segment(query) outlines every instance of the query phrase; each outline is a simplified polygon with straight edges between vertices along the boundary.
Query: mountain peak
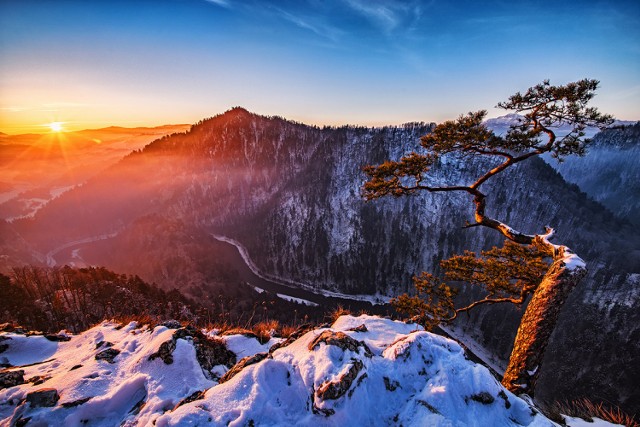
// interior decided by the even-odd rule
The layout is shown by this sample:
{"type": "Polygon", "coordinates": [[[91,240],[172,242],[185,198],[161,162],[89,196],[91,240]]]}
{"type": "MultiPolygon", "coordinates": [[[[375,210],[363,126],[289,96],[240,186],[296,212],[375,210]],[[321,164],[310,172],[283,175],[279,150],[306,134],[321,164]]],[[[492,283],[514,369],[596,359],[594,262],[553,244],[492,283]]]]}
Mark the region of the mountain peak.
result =
{"type": "Polygon", "coordinates": [[[236,121],[240,122],[256,117],[261,117],[256,114],[249,111],[243,107],[236,106],[229,109],[224,112],[203,120],[195,124],[194,127],[198,127],[200,125],[209,123],[210,124],[216,124],[236,122],[236,121]]]}
{"type": "Polygon", "coordinates": [[[255,115],[243,107],[239,106],[236,106],[231,108],[222,114],[224,116],[248,116],[255,115]]]}

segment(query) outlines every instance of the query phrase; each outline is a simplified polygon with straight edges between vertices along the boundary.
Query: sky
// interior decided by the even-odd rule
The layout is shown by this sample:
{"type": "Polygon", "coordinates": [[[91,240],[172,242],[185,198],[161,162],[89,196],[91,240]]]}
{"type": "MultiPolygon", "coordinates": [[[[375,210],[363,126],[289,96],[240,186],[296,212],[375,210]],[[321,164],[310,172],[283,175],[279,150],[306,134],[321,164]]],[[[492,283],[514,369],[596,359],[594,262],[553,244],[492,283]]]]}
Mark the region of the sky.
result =
{"type": "Polygon", "coordinates": [[[0,0],[0,133],[48,132],[48,122],[61,122],[65,131],[117,125],[131,127],[195,122],[238,106],[263,115],[276,115],[315,125],[387,125],[412,121],[441,122],[472,110],[487,109],[491,118],[506,113],[493,107],[513,94],[549,78],[554,85],[591,77],[602,81],[593,105],[621,120],[640,120],[640,1],[521,1],[271,0],[109,0],[0,0]]]}

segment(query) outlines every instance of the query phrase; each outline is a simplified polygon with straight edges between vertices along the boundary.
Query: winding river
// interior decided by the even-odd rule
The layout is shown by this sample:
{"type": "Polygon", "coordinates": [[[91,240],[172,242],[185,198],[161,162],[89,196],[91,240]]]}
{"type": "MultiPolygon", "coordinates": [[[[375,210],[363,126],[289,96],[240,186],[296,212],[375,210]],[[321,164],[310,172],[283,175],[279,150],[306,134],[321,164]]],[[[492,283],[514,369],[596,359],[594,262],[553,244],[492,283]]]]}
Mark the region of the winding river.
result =
{"type": "Polygon", "coordinates": [[[237,270],[241,280],[254,287],[262,289],[278,295],[283,298],[288,299],[287,296],[308,301],[318,305],[329,306],[334,306],[339,304],[354,311],[356,310],[365,309],[369,312],[383,313],[387,312],[384,305],[375,305],[368,301],[333,293],[329,295],[312,291],[308,286],[293,284],[289,284],[275,278],[267,277],[261,273],[250,258],[246,249],[238,242],[225,236],[211,234],[213,237],[220,242],[227,244],[233,250],[229,252],[231,267],[237,270]]]}

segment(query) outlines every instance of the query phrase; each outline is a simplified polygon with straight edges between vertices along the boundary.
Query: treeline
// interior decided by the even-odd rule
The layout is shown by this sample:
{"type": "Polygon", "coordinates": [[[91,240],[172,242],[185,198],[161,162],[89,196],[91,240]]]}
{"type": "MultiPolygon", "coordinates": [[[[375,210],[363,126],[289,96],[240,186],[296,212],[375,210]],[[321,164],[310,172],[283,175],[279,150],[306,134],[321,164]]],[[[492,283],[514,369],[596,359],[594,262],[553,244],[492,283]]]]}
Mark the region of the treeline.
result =
{"type": "Polygon", "coordinates": [[[144,315],[153,319],[172,319],[190,321],[197,320],[198,305],[184,296],[178,290],[166,291],[145,282],[137,276],[118,274],[101,267],[76,269],[67,266],[60,268],[44,268],[32,266],[14,267],[9,277],[0,273],[0,322],[15,322],[25,327],[46,332],[53,332],[63,329],[67,329],[76,332],[84,330],[104,319],[121,318],[144,315]]]}
{"type": "Polygon", "coordinates": [[[158,323],[168,320],[187,322],[195,326],[221,329],[238,328],[251,328],[258,324],[274,322],[283,326],[295,327],[308,322],[318,323],[325,320],[326,311],[335,307],[317,307],[298,304],[284,300],[268,292],[257,293],[252,288],[241,283],[227,283],[226,289],[201,287],[197,289],[197,302],[176,289],[166,291],[154,284],[147,283],[136,275],[118,274],[103,267],[73,268],[68,266],[52,268],[24,266],[12,268],[9,275],[0,274],[0,323],[10,323],[19,325],[27,329],[50,333],[65,329],[75,333],[83,331],[104,320],[115,319],[119,320],[128,319],[151,323],[158,323]]]}

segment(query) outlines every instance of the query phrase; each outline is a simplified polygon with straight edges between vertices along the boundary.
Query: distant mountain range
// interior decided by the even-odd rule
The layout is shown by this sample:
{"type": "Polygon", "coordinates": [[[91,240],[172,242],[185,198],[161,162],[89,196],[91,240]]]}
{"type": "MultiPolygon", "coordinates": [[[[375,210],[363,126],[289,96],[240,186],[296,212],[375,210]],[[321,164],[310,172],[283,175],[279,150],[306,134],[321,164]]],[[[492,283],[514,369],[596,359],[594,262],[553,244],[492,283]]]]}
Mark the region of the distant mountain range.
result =
{"type": "Polygon", "coordinates": [[[189,130],[189,125],[166,125],[152,128],[148,127],[126,128],[116,127],[68,132],[41,134],[0,135],[0,218],[8,219],[31,215],[49,201],[76,185],[80,185],[90,178],[132,151],[143,147],[154,140],[164,135],[189,130]]]}
{"type": "MultiPolygon", "coordinates": [[[[586,136],[594,139],[584,157],[569,157],[560,162],[547,155],[542,158],[561,174],[566,181],[579,185],[580,189],[612,211],[618,216],[636,225],[640,225],[640,165],[640,122],[616,120],[609,128],[601,132],[596,128],[586,128],[586,136]]],[[[507,115],[488,120],[484,123],[497,134],[504,134],[510,126],[522,120],[522,116],[515,114],[507,115]]],[[[554,130],[559,136],[566,135],[570,130],[567,125],[563,125],[554,130]]]]}
{"type": "MultiPolygon", "coordinates": [[[[502,243],[499,234],[479,228],[461,229],[466,220],[472,220],[472,207],[467,195],[418,194],[413,197],[365,202],[359,194],[366,178],[362,167],[398,157],[417,148],[419,137],[429,132],[434,124],[418,123],[376,128],[354,127],[313,127],[279,118],[259,116],[238,107],[192,126],[188,132],[163,136],[52,200],[30,217],[4,224],[1,264],[5,267],[25,262],[47,262],[52,256],[57,263],[80,261],[134,274],[168,288],[177,286],[193,296],[211,283],[224,282],[220,269],[211,269],[210,233],[227,236],[242,243],[255,265],[267,275],[314,288],[345,293],[395,295],[411,288],[411,276],[423,270],[439,272],[439,260],[466,249],[478,250],[502,243]]],[[[640,409],[639,380],[628,368],[640,364],[640,313],[636,310],[640,297],[640,233],[618,212],[590,199],[579,186],[568,183],[543,160],[533,159],[506,173],[489,188],[488,211],[524,232],[537,233],[547,224],[557,228],[557,240],[572,247],[588,264],[589,276],[575,291],[567,303],[549,347],[540,379],[538,396],[547,399],[591,397],[620,402],[632,409],[640,409]]],[[[483,346],[503,360],[509,354],[520,314],[516,309],[496,306],[461,319],[456,328],[473,336],[483,346]]],[[[463,183],[492,165],[484,159],[444,156],[432,171],[430,183],[463,183]]],[[[637,161],[632,158],[621,166],[620,175],[632,178],[637,161]]],[[[470,298],[474,291],[463,286],[461,298],[470,298]]]]}
{"type": "MultiPolygon", "coordinates": [[[[524,118],[523,116],[513,113],[485,120],[485,125],[495,132],[496,134],[501,135],[505,134],[510,127],[510,126],[519,124],[524,118]]],[[[567,134],[571,131],[571,127],[565,124],[552,128],[559,137],[567,134]]],[[[624,126],[634,125],[638,121],[633,121],[615,120],[613,124],[608,128],[616,128],[624,126]]],[[[594,127],[589,127],[585,129],[585,133],[588,138],[592,138],[601,130],[594,127]]]]}

